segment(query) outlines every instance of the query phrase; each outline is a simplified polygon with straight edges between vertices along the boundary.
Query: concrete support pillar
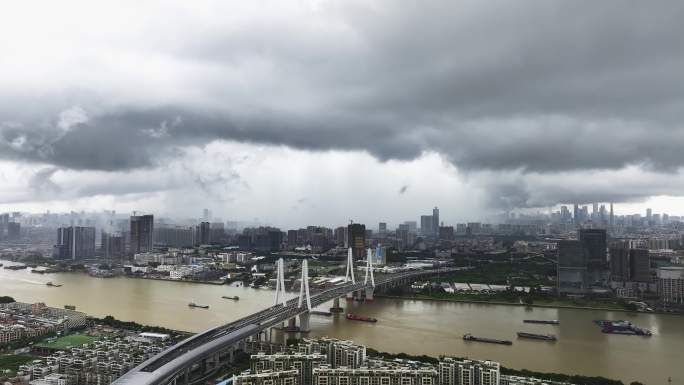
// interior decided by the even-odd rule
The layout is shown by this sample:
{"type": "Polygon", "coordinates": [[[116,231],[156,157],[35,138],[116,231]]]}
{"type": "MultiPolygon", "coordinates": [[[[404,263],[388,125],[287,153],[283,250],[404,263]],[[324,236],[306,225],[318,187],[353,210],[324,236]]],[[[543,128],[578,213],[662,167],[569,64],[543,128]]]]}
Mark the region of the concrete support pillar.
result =
{"type": "Polygon", "coordinates": [[[334,313],[338,313],[343,312],[344,309],[340,306],[340,299],[339,297],[335,297],[333,301],[333,307],[330,308],[330,312],[334,313]]]}
{"type": "Polygon", "coordinates": [[[310,320],[310,313],[306,312],[299,315],[300,323],[300,332],[309,332],[310,330],[309,322],[310,320]]]}
{"type": "Polygon", "coordinates": [[[374,292],[374,288],[370,287],[369,287],[365,289],[365,300],[370,301],[371,301],[375,298],[373,296],[374,292]]]}

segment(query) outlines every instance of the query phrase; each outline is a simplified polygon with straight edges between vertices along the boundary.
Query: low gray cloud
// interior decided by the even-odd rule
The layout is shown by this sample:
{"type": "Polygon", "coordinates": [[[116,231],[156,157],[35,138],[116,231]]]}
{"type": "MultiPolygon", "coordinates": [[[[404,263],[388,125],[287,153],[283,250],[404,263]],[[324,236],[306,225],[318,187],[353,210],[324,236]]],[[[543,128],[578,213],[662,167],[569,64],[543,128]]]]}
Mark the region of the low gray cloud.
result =
{"type": "MultiPolygon", "coordinates": [[[[187,38],[176,44],[158,44],[153,53],[190,68],[189,73],[176,75],[199,78],[192,91],[169,88],[163,92],[178,92],[178,96],[158,102],[138,96],[144,84],[105,85],[124,95],[109,101],[110,88],[86,92],[65,80],[64,88],[48,95],[42,111],[34,97],[0,93],[4,123],[0,124],[0,158],[43,163],[75,170],[121,171],[159,166],[174,156],[176,149],[223,140],[278,145],[313,151],[342,150],[365,151],[382,160],[415,158],[427,151],[438,152],[464,173],[499,171],[541,174],[551,178],[559,172],[623,169],[633,165],[652,171],[675,173],[683,165],[684,77],[680,76],[684,63],[684,3],[673,1],[625,3],[611,0],[599,2],[425,1],[415,5],[386,1],[372,7],[364,2],[320,4],[323,11],[300,23],[286,17],[246,22],[232,27],[199,28],[203,20],[187,19],[187,38]]],[[[548,199],[529,197],[530,188],[522,180],[512,183],[492,182],[487,192],[494,207],[516,207],[584,199],[600,193],[588,187],[569,195],[565,189],[546,186],[548,199]]],[[[670,190],[654,188],[600,194],[607,199],[636,199],[670,190]]],[[[209,192],[240,177],[220,175],[215,179],[196,179],[209,192]]],[[[92,77],[106,77],[109,73],[85,68],[92,77]]],[[[151,28],[161,36],[167,27],[160,24],[151,28]]]]}

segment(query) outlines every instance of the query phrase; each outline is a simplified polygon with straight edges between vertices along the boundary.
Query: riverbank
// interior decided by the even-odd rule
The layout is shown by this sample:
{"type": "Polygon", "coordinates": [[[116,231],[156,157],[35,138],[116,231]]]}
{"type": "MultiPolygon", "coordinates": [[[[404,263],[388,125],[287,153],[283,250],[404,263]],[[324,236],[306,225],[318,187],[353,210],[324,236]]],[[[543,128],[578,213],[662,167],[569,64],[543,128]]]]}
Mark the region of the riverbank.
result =
{"type": "Polygon", "coordinates": [[[441,302],[493,305],[498,305],[522,307],[530,307],[556,309],[570,309],[581,310],[604,311],[615,311],[631,313],[656,314],[663,315],[676,315],[680,316],[684,314],[678,313],[661,312],[655,311],[647,312],[649,311],[630,310],[622,308],[612,307],[602,307],[580,306],[553,304],[529,304],[499,301],[484,301],[450,298],[437,298],[424,295],[414,295],[410,296],[375,294],[374,296],[378,298],[383,298],[405,300],[419,300],[441,302]]]}
{"type": "MultiPolygon", "coordinates": [[[[534,371],[525,369],[519,370],[508,368],[501,365],[500,372],[504,375],[531,377],[538,379],[559,382],[565,382],[573,384],[592,385],[624,385],[624,381],[610,379],[600,376],[571,375],[560,373],[553,373],[534,371]]],[[[378,357],[387,360],[408,360],[421,362],[432,365],[438,365],[440,360],[439,358],[426,355],[411,355],[404,353],[391,353],[379,351],[372,348],[366,347],[367,354],[372,357],[378,357]]],[[[459,359],[465,359],[462,357],[455,357],[459,359]]]]}
{"type": "Polygon", "coordinates": [[[131,275],[121,275],[122,277],[127,278],[140,279],[153,280],[169,282],[177,282],[188,283],[203,284],[216,285],[220,286],[226,284],[225,281],[205,281],[193,280],[175,279],[156,277],[147,277],[131,275]]]}

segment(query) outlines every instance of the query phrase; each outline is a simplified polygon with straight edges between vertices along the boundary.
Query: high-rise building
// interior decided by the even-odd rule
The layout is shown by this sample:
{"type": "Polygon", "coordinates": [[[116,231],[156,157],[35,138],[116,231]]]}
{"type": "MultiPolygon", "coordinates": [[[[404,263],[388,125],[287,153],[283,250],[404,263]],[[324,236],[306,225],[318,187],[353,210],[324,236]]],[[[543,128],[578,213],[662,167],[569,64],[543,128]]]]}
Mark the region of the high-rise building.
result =
{"type": "Polygon", "coordinates": [[[356,259],[361,259],[365,257],[366,253],[365,249],[366,245],[366,232],[365,225],[356,223],[353,223],[348,225],[347,229],[348,245],[352,248],[353,252],[353,257],[356,259]]]}
{"type": "Polygon", "coordinates": [[[10,214],[6,213],[4,214],[0,214],[0,240],[1,240],[5,239],[9,222],[9,215],[10,214]]]}
{"type": "Polygon", "coordinates": [[[574,203],[573,208],[573,220],[575,224],[579,224],[581,221],[579,211],[579,205],[576,203],[574,203]]]}
{"type": "Polygon", "coordinates": [[[647,208],[646,211],[646,218],[649,223],[649,225],[652,220],[652,210],[651,208],[647,208]]]}
{"type": "Polygon", "coordinates": [[[356,344],[351,341],[324,337],[319,339],[313,340],[305,339],[304,342],[298,345],[298,352],[306,354],[322,354],[327,357],[327,363],[333,368],[345,367],[348,368],[358,368],[362,366],[366,359],[366,350],[365,346],[356,344]]]}
{"type": "Polygon", "coordinates": [[[442,240],[453,240],[454,238],[454,230],[453,226],[440,226],[439,229],[439,239],[442,240]]]}
{"type": "Polygon", "coordinates": [[[126,248],[125,247],[125,237],[121,234],[108,233],[102,230],[101,235],[101,255],[106,258],[119,257],[125,255],[126,248]]]}
{"type": "Polygon", "coordinates": [[[251,373],[258,373],[276,372],[284,370],[290,370],[294,369],[298,371],[298,380],[297,385],[309,385],[312,381],[312,371],[317,368],[327,363],[327,358],[324,354],[316,353],[311,354],[295,353],[291,354],[287,353],[279,353],[267,355],[262,353],[251,356],[251,373]]]}
{"type": "Polygon", "coordinates": [[[433,216],[431,215],[422,215],[420,219],[421,227],[421,234],[424,236],[432,236],[433,234],[433,228],[432,230],[433,222],[433,216]]]}
{"type": "Polygon", "coordinates": [[[153,230],[154,237],[153,238],[153,244],[168,247],[189,247],[195,245],[195,230],[193,227],[179,226],[165,226],[163,227],[155,227],[153,230]]]}
{"type": "Polygon", "coordinates": [[[130,253],[133,254],[148,252],[153,251],[154,218],[153,215],[147,215],[137,216],[135,215],[130,217],[130,253]]]}
{"type": "Polygon", "coordinates": [[[438,207],[434,207],[433,209],[432,220],[432,236],[436,238],[438,237],[439,233],[439,228],[440,224],[439,219],[439,211],[438,207]]]}
{"type": "Polygon", "coordinates": [[[605,285],[609,275],[605,229],[578,229],[578,240],[564,240],[558,242],[558,287],[559,293],[579,293],[588,291],[592,287],[597,286],[601,287],[605,285]]]}
{"type": "Polygon", "coordinates": [[[297,237],[297,230],[288,230],[287,234],[287,238],[288,248],[292,250],[298,246],[297,237]]]}
{"type": "Polygon", "coordinates": [[[607,238],[606,229],[580,229],[578,232],[578,237],[587,251],[587,277],[589,284],[601,286],[608,279],[607,238]]]}
{"type": "Polygon", "coordinates": [[[443,357],[439,363],[439,385],[498,385],[500,380],[500,363],[492,361],[480,361],[447,357],[443,357]]]}
{"type": "Polygon", "coordinates": [[[610,262],[611,278],[613,281],[636,282],[652,282],[652,277],[650,267],[650,258],[648,249],[642,248],[629,248],[629,245],[616,243],[610,247],[610,262]]]}
{"type": "Polygon", "coordinates": [[[612,228],[614,225],[614,217],[613,204],[611,201],[610,206],[609,222],[609,226],[612,228]]]}
{"type": "Polygon", "coordinates": [[[348,247],[347,242],[347,228],[340,226],[335,229],[334,234],[335,244],[339,247],[348,247]]]}
{"type": "Polygon", "coordinates": [[[670,266],[666,267],[662,267],[658,268],[657,273],[658,282],[657,283],[657,291],[662,301],[669,304],[684,304],[684,269],[680,266],[670,266]]]}
{"type": "Polygon", "coordinates": [[[404,224],[408,226],[408,231],[411,232],[417,232],[417,222],[415,221],[405,221],[404,224]]]}
{"type": "Polygon", "coordinates": [[[387,231],[387,223],[385,222],[379,222],[379,227],[378,225],[379,233],[381,234],[385,234],[387,231]]]}
{"type": "Polygon", "coordinates": [[[7,223],[7,239],[10,240],[17,240],[20,238],[21,234],[21,227],[20,223],[14,222],[11,222],[7,223]]]}
{"type": "Polygon", "coordinates": [[[587,272],[587,251],[580,240],[560,240],[557,245],[558,256],[557,271],[557,284],[559,293],[577,293],[582,292],[588,288],[586,276],[587,272]]]}
{"type": "Polygon", "coordinates": [[[210,244],[211,240],[211,228],[209,222],[201,222],[196,228],[197,235],[196,236],[196,243],[198,244],[205,245],[210,244]]]}
{"type": "Polygon", "coordinates": [[[57,242],[54,248],[53,254],[56,259],[69,259],[74,260],[93,257],[95,254],[95,247],[96,231],[94,227],[71,226],[58,228],[57,233],[57,242]]]}

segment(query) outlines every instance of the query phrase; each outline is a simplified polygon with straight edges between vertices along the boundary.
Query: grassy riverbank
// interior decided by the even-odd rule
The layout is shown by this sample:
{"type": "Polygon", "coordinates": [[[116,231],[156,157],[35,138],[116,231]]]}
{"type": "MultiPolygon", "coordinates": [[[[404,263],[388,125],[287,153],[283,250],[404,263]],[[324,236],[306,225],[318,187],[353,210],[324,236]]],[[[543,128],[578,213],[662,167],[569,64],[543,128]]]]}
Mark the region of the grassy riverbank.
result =
{"type": "Polygon", "coordinates": [[[434,293],[432,294],[387,295],[381,294],[376,294],[375,297],[384,298],[407,299],[452,302],[482,304],[537,307],[552,308],[563,308],[587,310],[623,311],[638,312],[632,308],[629,308],[620,303],[615,303],[599,301],[570,299],[537,298],[531,303],[521,303],[518,298],[510,298],[492,295],[455,294],[443,293],[434,293]]]}

